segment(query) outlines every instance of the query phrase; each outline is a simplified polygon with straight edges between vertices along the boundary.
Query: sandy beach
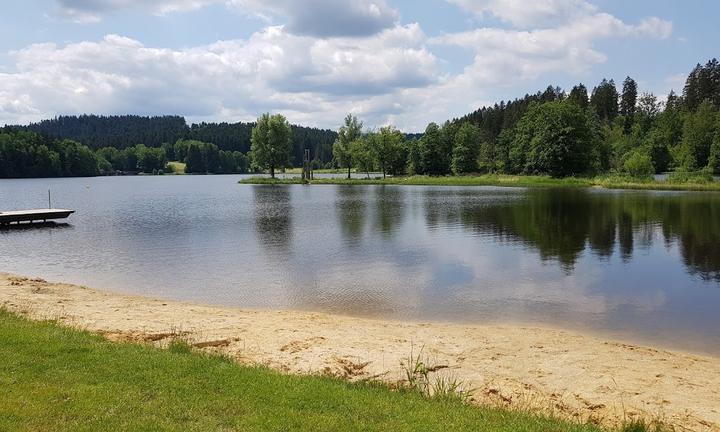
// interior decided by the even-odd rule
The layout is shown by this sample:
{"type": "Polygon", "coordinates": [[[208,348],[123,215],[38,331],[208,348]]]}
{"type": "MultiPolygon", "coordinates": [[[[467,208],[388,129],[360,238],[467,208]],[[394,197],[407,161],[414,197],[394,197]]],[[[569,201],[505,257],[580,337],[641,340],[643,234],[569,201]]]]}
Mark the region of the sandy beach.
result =
{"type": "Polygon", "coordinates": [[[164,344],[178,336],[204,350],[221,352],[247,364],[261,364],[284,372],[304,374],[327,373],[354,380],[379,379],[393,383],[403,378],[401,364],[411,353],[420,351],[436,364],[448,367],[437,373],[453,375],[463,381],[465,387],[473,389],[473,401],[520,409],[538,409],[566,417],[612,424],[627,418],[638,417],[663,420],[678,430],[720,431],[720,359],[712,357],[622,343],[569,331],[519,326],[478,326],[432,323],[412,323],[363,319],[317,313],[286,311],[252,311],[122,295],[84,287],[0,273],[0,306],[35,319],[50,319],[105,335],[109,340],[164,344]]]}

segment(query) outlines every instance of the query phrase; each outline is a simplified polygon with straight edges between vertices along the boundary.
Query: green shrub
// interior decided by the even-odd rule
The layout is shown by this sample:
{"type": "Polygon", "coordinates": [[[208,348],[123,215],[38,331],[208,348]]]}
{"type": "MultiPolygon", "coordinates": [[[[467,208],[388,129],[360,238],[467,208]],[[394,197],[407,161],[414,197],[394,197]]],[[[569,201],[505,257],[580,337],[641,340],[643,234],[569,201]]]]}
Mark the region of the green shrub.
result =
{"type": "Polygon", "coordinates": [[[623,171],[633,177],[640,178],[644,178],[652,176],[655,171],[650,154],[635,150],[627,155],[623,164],[623,171]]]}
{"type": "Polygon", "coordinates": [[[701,171],[677,171],[670,174],[668,178],[668,182],[673,183],[696,183],[700,184],[711,183],[714,181],[712,174],[708,171],[705,170],[701,171]]]}

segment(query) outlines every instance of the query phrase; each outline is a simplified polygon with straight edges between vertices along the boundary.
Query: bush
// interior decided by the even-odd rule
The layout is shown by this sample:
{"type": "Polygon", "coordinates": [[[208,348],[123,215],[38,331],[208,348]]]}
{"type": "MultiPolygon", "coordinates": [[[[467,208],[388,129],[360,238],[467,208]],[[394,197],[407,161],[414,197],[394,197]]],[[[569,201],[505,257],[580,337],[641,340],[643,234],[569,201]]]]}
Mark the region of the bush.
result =
{"type": "Polygon", "coordinates": [[[712,174],[706,170],[701,171],[677,171],[670,174],[667,181],[671,183],[690,183],[699,184],[712,183],[714,180],[712,174]]]}
{"type": "Polygon", "coordinates": [[[633,151],[627,155],[623,164],[623,171],[633,177],[640,178],[644,178],[652,176],[655,171],[650,155],[640,151],[633,151]]]}

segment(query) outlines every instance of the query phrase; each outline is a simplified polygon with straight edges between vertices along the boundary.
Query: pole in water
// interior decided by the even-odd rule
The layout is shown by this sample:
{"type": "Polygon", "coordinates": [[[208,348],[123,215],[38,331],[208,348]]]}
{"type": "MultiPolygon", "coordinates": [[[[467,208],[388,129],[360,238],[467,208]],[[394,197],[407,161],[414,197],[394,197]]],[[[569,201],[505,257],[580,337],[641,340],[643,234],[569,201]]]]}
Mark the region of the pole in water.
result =
{"type": "Polygon", "coordinates": [[[52,209],[51,196],[51,192],[49,188],[48,190],[48,209],[52,209]]]}

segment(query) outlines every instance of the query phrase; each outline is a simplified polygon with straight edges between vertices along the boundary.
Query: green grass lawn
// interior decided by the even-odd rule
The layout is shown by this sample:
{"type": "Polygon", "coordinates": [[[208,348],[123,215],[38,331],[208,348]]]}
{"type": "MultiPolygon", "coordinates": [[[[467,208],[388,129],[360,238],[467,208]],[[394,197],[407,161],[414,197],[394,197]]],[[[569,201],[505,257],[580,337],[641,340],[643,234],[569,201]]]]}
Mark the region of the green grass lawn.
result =
{"type": "Polygon", "coordinates": [[[428,400],[410,391],[394,391],[380,385],[354,384],[330,378],[287,376],[263,368],[243,367],[225,358],[194,353],[181,344],[165,350],[140,345],[111,343],[98,336],[49,323],[32,322],[0,310],[0,430],[5,431],[276,431],[465,431],[600,431],[594,426],[571,424],[521,413],[472,407],[453,400],[428,400]]]}
{"type": "MultiPolygon", "coordinates": [[[[517,187],[600,187],[612,189],[712,191],[720,191],[720,182],[706,182],[702,183],[646,180],[619,176],[604,176],[593,178],[554,178],[546,176],[504,175],[489,175],[480,175],[432,177],[428,176],[403,176],[382,178],[375,175],[368,179],[358,178],[349,179],[345,178],[320,178],[312,180],[311,184],[362,185],[417,185],[440,186],[494,186],[517,187]]],[[[243,184],[302,184],[301,178],[277,179],[272,179],[265,177],[253,177],[239,181],[243,184]]]]}

